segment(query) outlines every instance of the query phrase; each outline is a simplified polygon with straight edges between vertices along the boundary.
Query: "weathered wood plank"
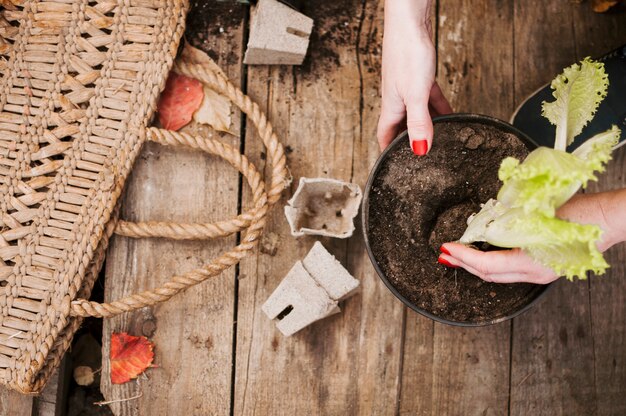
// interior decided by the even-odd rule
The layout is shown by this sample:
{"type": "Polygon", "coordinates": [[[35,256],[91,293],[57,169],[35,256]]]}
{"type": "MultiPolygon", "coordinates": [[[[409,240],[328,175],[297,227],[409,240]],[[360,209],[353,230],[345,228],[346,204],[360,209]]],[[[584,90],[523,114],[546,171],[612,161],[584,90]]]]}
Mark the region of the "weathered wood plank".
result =
{"type": "MultiPolygon", "coordinates": [[[[361,281],[360,310],[358,315],[349,318],[348,325],[359,329],[359,334],[350,341],[358,345],[357,373],[359,378],[349,380],[349,384],[357,384],[358,388],[354,395],[348,398],[359,404],[358,414],[366,415],[370,414],[377,415],[397,413],[399,408],[403,339],[404,312],[405,308],[400,301],[393,296],[376,274],[366,253],[361,227],[357,226],[354,238],[348,240],[347,255],[347,262],[353,274],[361,281]]],[[[360,132],[355,142],[352,157],[352,180],[364,188],[370,172],[379,154],[379,147],[376,138],[377,123],[380,112],[380,71],[382,48],[383,20],[383,0],[373,1],[363,1],[365,7],[357,45],[362,104],[360,110],[359,124],[360,132]]]]}
{"type": "MultiPolygon", "coordinates": [[[[594,340],[596,332],[591,320],[591,311],[588,282],[574,282],[560,281],[537,308],[514,321],[513,348],[513,363],[511,381],[511,415],[542,414],[596,414],[600,402],[594,380],[594,340]]],[[[593,17],[589,4],[564,3],[559,1],[535,1],[531,2],[516,2],[515,16],[516,72],[516,103],[520,102],[529,94],[550,80],[565,67],[582,57],[577,52],[580,48],[588,50],[595,40],[594,30],[578,35],[572,30],[593,17]],[[559,39],[558,43],[548,39],[559,39]]]]}
{"type": "Polygon", "coordinates": [[[24,395],[4,387],[0,387],[0,414],[4,415],[19,416],[31,416],[33,408],[33,396],[24,395]]]}
{"type": "MultiPolygon", "coordinates": [[[[244,260],[241,265],[237,327],[237,347],[234,415],[261,414],[394,414],[398,388],[403,308],[379,281],[365,256],[362,239],[359,232],[349,241],[322,239],[323,244],[361,281],[361,292],[343,303],[341,313],[317,323],[289,338],[283,337],[259,308],[296,260],[304,256],[313,242],[313,238],[292,239],[280,206],[294,192],[295,182],[272,214],[267,230],[280,236],[275,256],[261,250],[257,257],[244,260]]],[[[248,91],[258,102],[267,103],[266,110],[284,142],[292,150],[287,159],[294,178],[322,176],[354,181],[363,187],[369,169],[378,153],[375,134],[379,102],[379,73],[382,14],[382,1],[345,1],[311,3],[305,13],[315,19],[315,33],[303,68],[284,68],[249,67],[248,91]]],[[[257,161],[261,151],[256,135],[247,128],[246,153],[257,161]]]]}
{"type": "MultiPolygon", "coordinates": [[[[405,306],[404,311],[404,330],[400,387],[398,394],[399,400],[397,413],[401,415],[424,415],[433,414],[433,402],[424,398],[433,396],[433,384],[429,381],[433,379],[434,335],[434,321],[417,314],[405,306]]],[[[432,39],[436,46],[439,28],[437,8],[439,1],[434,1],[431,7],[431,27],[433,28],[432,39]]]]}
{"type": "Polygon", "coordinates": [[[64,365],[65,361],[62,361],[60,368],[55,371],[50,378],[47,385],[39,396],[34,396],[24,395],[0,386],[0,415],[21,416],[54,416],[63,414],[63,406],[65,402],[63,394],[65,393],[63,378],[59,375],[64,369],[64,365]]]}
{"type": "MultiPolygon", "coordinates": [[[[597,398],[597,415],[611,415],[626,414],[626,353],[624,347],[626,343],[626,245],[622,243],[609,250],[604,256],[612,267],[605,276],[590,278],[591,323],[593,340],[595,365],[593,375],[595,379],[595,394],[597,398]]],[[[623,45],[626,40],[626,8],[622,5],[620,10],[606,14],[597,14],[591,13],[586,3],[574,8],[575,21],[574,26],[578,59],[588,56],[597,56],[623,45]]],[[[588,189],[590,193],[626,187],[626,148],[620,148],[597,184],[591,184],[588,189]]]]}
{"type": "Polygon", "coordinates": [[[40,395],[35,397],[33,401],[33,416],[57,416],[64,415],[66,411],[69,373],[67,358],[64,358],[61,362],[59,367],[54,372],[40,395]]]}
{"type": "Polygon", "coordinates": [[[403,359],[399,409],[399,415],[435,415],[433,401],[434,392],[438,387],[433,385],[434,349],[434,321],[415,313],[405,307],[406,323],[403,359]]]}
{"type": "Polygon", "coordinates": [[[511,383],[511,415],[525,415],[529,414],[546,415],[595,414],[596,399],[593,381],[593,348],[589,314],[588,287],[586,282],[570,282],[563,280],[556,282],[555,286],[535,308],[515,320],[513,337],[511,383]]]}
{"type": "MultiPolygon", "coordinates": [[[[116,415],[207,414],[229,414],[231,405],[232,353],[235,275],[235,269],[231,268],[224,273],[177,296],[164,304],[104,320],[102,392],[107,400],[138,398],[110,405],[116,415]],[[122,332],[148,336],[155,344],[155,367],[135,381],[122,385],[110,385],[109,353],[111,332],[122,332]]],[[[190,222],[205,222],[231,218],[237,214],[238,188],[238,173],[225,162],[201,153],[160,147],[150,144],[145,147],[128,182],[122,217],[129,220],[164,220],[190,222]]],[[[235,236],[217,240],[192,242],[176,242],[163,239],[141,239],[113,238],[106,267],[106,299],[111,300],[164,283],[170,276],[197,268],[235,244],[235,236]]],[[[230,79],[239,84],[241,66],[244,6],[236,3],[208,3],[198,2],[190,13],[189,23],[197,30],[206,24],[202,32],[189,37],[198,46],[211,52],[230,79]]],[[[235,133],[239,131],[240,121],[236,116],[231,127],[235,133]]],[[[224,136],[236,148],[240,139],[224,136]]]]}
{"type": "MultiPolygon", "coordinates": [[[[480,328],[457,328],[429,322],[407,310],[406,335],[402,381],[401,414],[452,414],[456,415],[473,414],[503,415],[507,413],[509,376],[510,323],[480,328]]],[[[441,0],[438,5],[437,32],[438,82],[456,112],[476,112],[506,119],[513,109],[513,34],[511,26],[513,11],[509,2],[493,1],[453,1],[441,0]]]]}
{"type": "MultiPolygon", "coordinates": [[[[595,377],[595,394],[597,398],[597,415],[615,415],[626,414],[626,353],[624,348],[626,340],[626,243],[615,246],[605,253],[605,258],[612,268],[602,277],[591,276],[591,290],[589,294],[591,301],[591,309],[592,331],[595,363],[594,372],[586,375],[587,378],[595,377]]],[[[622,147],[614,154],[614,158],[598,184],[589,185],[590,192],[602,191],[626,187],[626,148],[622,147]]]]}

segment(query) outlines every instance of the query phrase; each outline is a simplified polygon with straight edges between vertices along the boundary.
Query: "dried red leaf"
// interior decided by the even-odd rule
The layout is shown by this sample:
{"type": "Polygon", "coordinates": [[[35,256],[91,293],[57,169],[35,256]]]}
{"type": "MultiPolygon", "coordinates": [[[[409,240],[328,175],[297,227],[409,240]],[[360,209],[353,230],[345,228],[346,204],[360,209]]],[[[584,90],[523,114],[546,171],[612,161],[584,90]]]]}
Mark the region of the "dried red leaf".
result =
{"type": "Polygon", "coordinates": [[[153,350],[154,344],[145,337],[138,337],[130,335],[126,333],[112,333],[111,338],[110,358],[111,380],[112,384],[122,384],[127,382],[141,374],[146,368],[150,366],[153,360],[154,354],[153,350]]]}
{"type": "Polygon", "coordinates": [[[161,94],[157,108],[161,125],[166,129],[175,131],[181,128],[190,122],[194,113],[200,106],[204,97],[203,86],[198,80],[181,75],[174,72],[170,72],[165,88],[161,94]]]}

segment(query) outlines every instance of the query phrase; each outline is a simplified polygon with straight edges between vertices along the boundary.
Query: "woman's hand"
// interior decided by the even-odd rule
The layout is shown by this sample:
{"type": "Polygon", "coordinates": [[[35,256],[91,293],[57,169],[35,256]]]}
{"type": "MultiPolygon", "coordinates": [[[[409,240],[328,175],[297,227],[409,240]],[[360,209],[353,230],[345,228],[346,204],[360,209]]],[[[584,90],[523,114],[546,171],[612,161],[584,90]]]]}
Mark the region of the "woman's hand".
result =
{"type": "Polygon", "coordinates": [[[520,249],[485,252],[473,249],[458,243],[447,243],[441,246],[442,253],[439,258],[439,262],[449,267],[460,267],[488,282],[505,283],[526,282],[540,284],[546,284],[555,280],[559,277],[549,268],[537,263],[520,249]]]}
{"type": "Polygon", "coordinates": [[[382,103],[377,136],[382,150],[406,127],[408,131],[411,148],[417,155],[425,155],[432,146],[433,130],[431,117],[452,112],[450,105],[435,81],[436,59],[430,20],[431,1],[426,0],[387,0],[385,4],[385,16],[382,69],[382,103]]]}
{"type": "MultiPolygon", "coordinates": [[[[447,243],[441,246],[442,253],[439,258],[439,262],[450,267],[461,267],[484,280],[499,283],[530,282],[528,283],[546,284],[555,280],[559,277],[550,269],[536,262],[519,249],[500,251],[482,252],[457,243],[447,243]]],[[[613,245],[626,240],[626,217],[623,213],[626,208],[626,189],[615,191],[593,194],[580,194],[575,196],[557,211],[557,217],[583,224],[596,224],[603,230],[602,240],[597,244],[599,250],[603,252],[613,245]]]]}

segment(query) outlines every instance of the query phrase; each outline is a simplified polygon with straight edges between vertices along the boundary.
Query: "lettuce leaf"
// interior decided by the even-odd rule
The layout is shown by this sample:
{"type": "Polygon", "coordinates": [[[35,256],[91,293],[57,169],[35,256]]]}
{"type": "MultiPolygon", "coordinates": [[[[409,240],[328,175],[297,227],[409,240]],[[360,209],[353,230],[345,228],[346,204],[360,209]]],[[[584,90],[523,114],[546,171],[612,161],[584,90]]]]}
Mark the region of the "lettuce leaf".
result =
{"type": "Polygon", "coordinates": [[[582,159],[565,152],[544,147],[540,147],[530,153],[523,163],[515,165],[503,163],[498,176],[505,183],[498,194],[498,200],[511,208],[523,207],[525,213],[540,212],[549,216],[554,216],[555,210],[572,196],[579,189],[582,184],[595,177],[592,170],[587,169],[587,164],[582,159]]]}
{"type": "Polygon", "coordinates": [[[509,157],[502,161],[498,175],[503,184],[495,200],[490,200],[483,204],[481,211],[468,219],[468,227],[459,242],[466,244],[482,240],[496,246],[506,248],[520,248],[535,260],[570,279],[576,277],[584,279],[588,270],[602,275],[608,266],[595,244],[601,238],[602,230],[594,225],[583,225],[556,218],[556,210],[570,199],[581,187],[585,187],[590,180],[597,180],[596,172],[602,172],[610,159],[612,148],[618,143],[620,131],[616,126],[589,139],[572,153],[565,152],[566,148],[592,118],[599,104],[606,94],[608,83],[603,64],[586,59],[568,68],[551,83],[556,101],[543,104],[543,113],[556,127],[555,149],[540,147],[531,152],[523,162],[509,157]]]}
{"type": "Polygon", "coordinates": [[[608,85],[608,77],[605,72],[603,63],[593,61],[588,57],[579,63],[564,69],[564,72],[556,77],[551,84],[556,101],[548,103],[543,103],[543,114],[556,128],[556,134],[555,149],[564,150],[582,130],[587,123],[592,119],[600,103],[606,97],[608,85]]]}
{"type": "Polygon", "coordinates": [[[563,151],[542,147],[534,149],[521,164],[516,158],[507,158],[502,162],[499,172],[499,177],[504,183],[498,194],[498,200],[510,208],[523,207],[526,214],[537,211],[549,216],[554,216],[555,210],[569,200],[581,187],[585,187],[589,180],[597,181],[597,175],[593,172],[603,172],[605,164],[611,159],[612,148],[617,144],[621,132],[615,125],[612,128],[589,139],[575,151],[571,154],[563,151]]]}
{"type": "Polygon", "coordinates": [[[601,229],[596,226],[577,224],[555,218],[556,210],[590,180],[598,180],[594,172],[604,170],[604,165],[610,160],[612,147],[618,143],[620,130],[614,126],[607,131],[594,136],[572,154],[558,150],[542,147],[534,149],[521,164],[516,158],[507,158],[502,162],[498,176],[504,183],[496,200],[489,200],[482,207],[481,211],[468,219],[468,227],[459,241],[466,245],[480,240],[502,248],[519,247],[537,261],[553,269],[557,274],[566,276],[570,279],[576,276],[584,280],[587,271],[591,270],[602,275],[608,266],[595,245],[601,236],[601,229]]]}
{"type": "Polygon", "coordinates": [[[617,126],[613,125],[610,129],[604,132],[600,133],[589,139],[572,152],[572,154],[586,161],[588,168],[598,172],[604,172],[604,165],[610,161],[612,150],[617,144],[620,137],[621,131],[617,126]]]}
{"type": "Polygon", "coordinates": [[[485,236],[487,227],[500,216],[506,213],[507,209],[503,204],[494,199],[490,199],[483,205],[481,211],[470,216],[467,221],[468,227],[459,241],[463,244],[470,244],[477,241],[487,241],[485,236]]]}
{"type": "Polygon", "coordinates": [[[523,208],[508,209],[503,215],[496,215],[497,211],[502,209],[502,203],[495,202],[475,217],[483,216],[484,219],[492,214],[492,221],[475,223],[473,220],[468,228],[469,234],[469,240],[465,234],[460,241],[465,244],[476,241],[486,241],[493,245],[504,248],[520,248],[536,261],[554,270],[557,275],[565,276],[571,280],[575,277],[582,279],[586,278],[586,272],[590,270],[597,274],[603,274],[609,266],[597,248],[595,243],[601,238],[602,230],[596,225],[583,225],[547,216],[540,213],[525,213],[523,208]]]}

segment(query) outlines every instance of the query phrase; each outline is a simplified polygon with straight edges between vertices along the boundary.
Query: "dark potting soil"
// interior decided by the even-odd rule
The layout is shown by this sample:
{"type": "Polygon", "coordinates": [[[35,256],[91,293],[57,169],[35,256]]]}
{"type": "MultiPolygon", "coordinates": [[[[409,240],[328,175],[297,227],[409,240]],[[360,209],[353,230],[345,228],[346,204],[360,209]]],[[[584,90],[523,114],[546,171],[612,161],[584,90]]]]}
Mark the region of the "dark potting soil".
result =
{"type": "Polygon", "coordinates": [[[401,295],[418,307],[437,316],[451,321],[476,323],[493,321],[518,310],[541,292],[544,287],[530,284],[498,284],[486,282],[462,269],[447,268],[437,262],[441,244],[459,239],[465,230],[467,217],[480,209],[480,204],[495,196],[501,185],[497,175],[501,160],[507,156],[522,159],[529,153],[523,142],[513,135],[484,124],[448,121],[435,124],[434,146],[426,157],[416,157],[406,142],[394,147],[380,167],[372,185],[369,199],[368,228],[371,250],[383,273],[401,295]]]}
{"type": "Polygon", "coordinates": [[[238,30],[244,23],[245,16],[247,12],[248,5],[235,1],[221,1],[191,0],[186,24],[185,39],[195,47],[201,49],[220,65],[236,65],[239,61],[241,52],[236,48],[232,48],[232,45],[238,45],[240,41],[237,36],[242,36],[238,30]]]}

